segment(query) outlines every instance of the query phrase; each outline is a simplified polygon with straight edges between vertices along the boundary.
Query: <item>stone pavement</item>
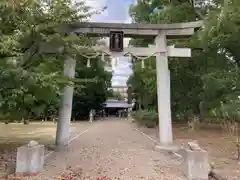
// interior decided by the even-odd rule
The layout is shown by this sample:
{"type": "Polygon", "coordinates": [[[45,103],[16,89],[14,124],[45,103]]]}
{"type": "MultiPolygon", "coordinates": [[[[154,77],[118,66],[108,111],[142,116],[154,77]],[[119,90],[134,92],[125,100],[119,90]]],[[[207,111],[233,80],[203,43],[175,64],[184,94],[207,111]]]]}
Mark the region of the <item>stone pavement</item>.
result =
{"type": "Polygon", "coordinates": [[[67,152],[56,152],[46,159],[45,168],[40,177],[34,178],[35,179],[54,179],[54,177],[58,177],[67,167],[78,168],[84,173],[84,177],[82,179],[90,180],[91,179],[96,180],[98,177],[105,176],[111,179],[130,180],[136,180],[140,179],[147,180],[186,180],[179,169],[179,164],[180,162],[171,155],[160,153],[155,150],[155,143],[154,143],[134,129],[134,124],[126,120],[113,119],[111,120],[98,121],[92,123],[88,131],[71,142],[67,152]]]}

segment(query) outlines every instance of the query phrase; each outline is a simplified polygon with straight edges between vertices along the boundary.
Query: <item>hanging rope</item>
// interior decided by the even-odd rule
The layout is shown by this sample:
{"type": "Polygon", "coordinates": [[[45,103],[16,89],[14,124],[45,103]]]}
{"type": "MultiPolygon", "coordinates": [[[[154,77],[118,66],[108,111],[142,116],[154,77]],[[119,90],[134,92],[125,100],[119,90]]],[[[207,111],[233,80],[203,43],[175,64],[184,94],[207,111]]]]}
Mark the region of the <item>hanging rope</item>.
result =
{"type": "MultiPolygon", "coordinates": [[[[130,58],[135,57],[137,59],[141,60],[145,60],[153,56],[157,56],[155,55],[162,52],[156,52],[151,54],[151,55],[143,57],[137,56],[130,52],[128,52],[122,56],[129,56],[130,58]]],[[[80,55],[88,59],[91,59],[99,57],[101,53],[101,60],[105,60],[104,56],[105,57],[104,53],[105,54],[110,56],[112,54],[108,54],[105,52],[101,52],[103,53],[96,52],[96,54],[91,56],[86,55],[82,54],[80,55]]]]}
{"type": "Polygon", "coordinates": [[[151,55],[143,57],[137,56],[130,52],[127,53],[123,55],[126,56],[126,55],[130,57],[135,57],[137,59],[141,60],[145,60],[153,56],[157,56],[155,55],[162,52],[156,52],[151,54],[151,55]]]}
{"type": "MultiPolygon", "coordinates": [[[[87,60],[87,67],[91,67],[91,63],[90,60],[98,57],[101,56],[101,59],[104,63],[105,59],[105,54],[109,56],[111,56],[111,54],[109,54],[104,51],[100,52],[95,52],[95,55],[91,55],[81,54],[81,56],[86,58],[87,60]]],[[[153,56],[157,56],[155,55],[162,52],[158,52],[152,53],[152,54],[148,56],[142,57],[137,56],[130,52],[128,52],[123,55],[123,56],[127,56],[132,59],[134,57],[136,59],[141,61],[141,66],[144,70],[145,66],[145,60],[153,56]]],[[[118,64],[118,59],[114,57],[111,62],[113,68],[115,68],[118,64]]]]}
{"type": "Polygon", "coordinates": [[[81,56],[86,58],[89,59],[97,58],[98,57],[100,53],[98,52],[95,53],[97,54],[90,56],[82,54],[81,55],[81,56]]]}
{"type": "Polygon", "coordinates": [[[132,54],[130,53],[127,54],[127,55],[131,61],[132,63],[133,61],[132,54]]]}
{"type": "Polygon", "coordinates": [[[126,56],[127,54],[129,58],[132,58],[132,53],[127,53],[126,56]]]}

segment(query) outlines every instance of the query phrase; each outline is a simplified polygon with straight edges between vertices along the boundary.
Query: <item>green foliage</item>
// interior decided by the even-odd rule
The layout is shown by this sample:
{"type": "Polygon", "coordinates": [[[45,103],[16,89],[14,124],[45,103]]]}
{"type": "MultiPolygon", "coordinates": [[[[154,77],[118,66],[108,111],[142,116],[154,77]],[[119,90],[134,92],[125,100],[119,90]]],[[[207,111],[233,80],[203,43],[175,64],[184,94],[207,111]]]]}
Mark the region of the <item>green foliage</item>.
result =
{"type": "MultiPolygon", "coordinates": [[[[0,93],[0,109],[1,119],[18,119],[25,118],[23,119],[36,118],[46,116],[50,117],[55,116],[59,105],[59,99],[63,86],[72,81],[63,77],[63,60],[68,56],[73,56],[87,52],[92,52],[89,45],[96,43],[96,39],[89,38],[84,35],[77,36],[65,34],[65,25],[71,23],[77,23],[85,21],[96,12],[89,7],[82,1],[74,2],[70,0],[2,0],[0,3],[0,71],[1,78],[0,79],[1,84],[0,93]],[[82,48],[83,45],[87,48],[82,48]]],[[[87,93],[81,95],[86,97],[87,93]]],[[[107,79],[107,76],[100,77],[107,79]]],[[[82,91],[78,88],[78,92],[82,91]]],[[[88,87],[88,90],[92,88],[88,87]]]]}
{"type": "Polygon", "coordinates": [[[133,61],[133,73],[129,78],[127,84],[132,85],[133,98],[134,98],[145,108],[154,108],[154,106],[157,102],[157,98],[156,91],[157,93],[156,86],[156,72],[154,68],[155,68],[155,62],[153,58],[150,58],[145,60],[145,66],[147,66],[143,69],[141,68],[141,64],[137,61],[133,61]]]}
{"type": "Polygon", "coordinates": [[[120,92],[113,92],[113,98],[119,100],[124,100],[124,98],[120,92]]]}
{"type": "Polygon", "coordinates": [[[212,115],[216,117],[221,121],[238,122],[239,124],[240,120],[240,101],[238,98],[238,100],[230,102],[226,104],[221,103],[221,104],[220,108],[212,110],[212,115]]]}
{"type": "Polygon", "coordinates": [[[115,98],[115,97],[114,93],[112,89],[108,89],[107,97],[110,98],[115,98]]]}
{"type": "MultiPolygon", "coordinates": [[[[130,10],[130,14],[134,22],[141,23],[173,23],[195,21],[200,19],[204,20],[204,28],[196,33],[191,39],[183,40],[169,40],[167,44],[175,44],[176,47],[189,47],[193,49],[191,58],[169,58],[169,68],[171,72],[171,102],[173,118],[186,118],[191,111],[194,116],[201,116],[201,119],[210,117],[212,111],[221,108],[221,103],[225,106],[232,107],[240,93],[240,76],[239,62],[240,56],[239,51],[240,43],[239,30],[240,4],[238,0],[220,1],[216,0],[206,4],[201,3],[195,6],[190,1],[186,0],[181,1],[175,0],[170,1],[142,0],[131,6],[130,10]]],[[[140,63],[133,62],[133,74],[129,79],[128,84],[132,85],[134,95],[139,104],[145,109],[151,108],[157,110],[156,91],[156,82],[155,59],[151,58],[147,62],[148,64],[146,69],[141,69],[140,63]]],[[[132,40],[131,43],[136,46],[146,46],[154,42],[150,40],[141,40],[132,40]]],[[[235,113],[237,111],[232,109],[235,113]]]]}
{"type": "Polygon", "coordinates": [[[141,125],[143,125],[149,128],[155,128],[157,126],[158,122],[158,116],[156,111],[150,110],[144,110],[142,111],[140,110],[133,113],[133,118],[141,125]]]}
{"type": "Polygon", "coordinates": [[[106,100],[108,95],[108,89],[111,85],[111,80],[112,74],[104,70],[104,66],[105,64],[99,59],[101,58],[93,59],[92,59],[91,63],[91,67],[89,68],[86,67],[86,59],[82,58],[81,56],[77,56],[77,59],[78,63],[76,69],[76,80],[75,86],[76,84],[73,100],[73,111],[72,116],[76,119],[83,119],[87,118],[91,109],[95,109],[97,111],[103,108],[103,104],[106,100]]]}

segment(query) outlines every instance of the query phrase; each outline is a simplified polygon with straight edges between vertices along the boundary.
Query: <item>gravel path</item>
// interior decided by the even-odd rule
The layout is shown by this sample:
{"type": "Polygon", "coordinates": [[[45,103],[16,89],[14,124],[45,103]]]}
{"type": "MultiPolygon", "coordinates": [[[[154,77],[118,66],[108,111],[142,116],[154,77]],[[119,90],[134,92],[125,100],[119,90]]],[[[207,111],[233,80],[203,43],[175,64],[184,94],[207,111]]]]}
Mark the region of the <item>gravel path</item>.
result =
{"type": "Polygon", "coordinates": [[[140,179],[145,180],[185,180],[178,168],[180,163],[170,155],[163,154],[154,150],[155,144],[135,130],[133,123],[123,120],[107,120],[103,121],[94,122],[86,133],[83,134],[78,138],[73,141],[66,152],[57,152],[52,154],[47,160],[45,165],[45,169],[42,173],[41,176],[33,179],[53,179],[57,177],[69,167],[80,169],[83,173],[82,178],[76,178],[81,179],[95,180],[99,177],[106,176],[111,179],[128,180],[136,180],[140,179]]]}

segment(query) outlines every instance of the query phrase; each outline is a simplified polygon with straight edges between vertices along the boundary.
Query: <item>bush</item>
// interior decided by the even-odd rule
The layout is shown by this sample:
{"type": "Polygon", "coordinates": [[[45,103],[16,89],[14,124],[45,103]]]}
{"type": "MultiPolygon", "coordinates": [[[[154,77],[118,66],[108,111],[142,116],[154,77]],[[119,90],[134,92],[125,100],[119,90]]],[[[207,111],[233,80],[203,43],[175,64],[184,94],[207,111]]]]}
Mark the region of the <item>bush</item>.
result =
{"type": "Polygon", "coordinates": [[[240,120],[240,100],[235,100],[237,101],[232,101],[228,103],[224,104],[222,103],[220,108],[216,109],[213,110],[212,113],[215,117],[222,121],[225,121],[238,122],[239,124],[240,120]]]}
{"type": "Polygon", "coordinates": [[[158,124],[158,115],[156,111],[152,110],[141,110],[139,111],[133,112],[132,117],[141,125],[143,125],[149,128],[155,128],[158,124]]]}

